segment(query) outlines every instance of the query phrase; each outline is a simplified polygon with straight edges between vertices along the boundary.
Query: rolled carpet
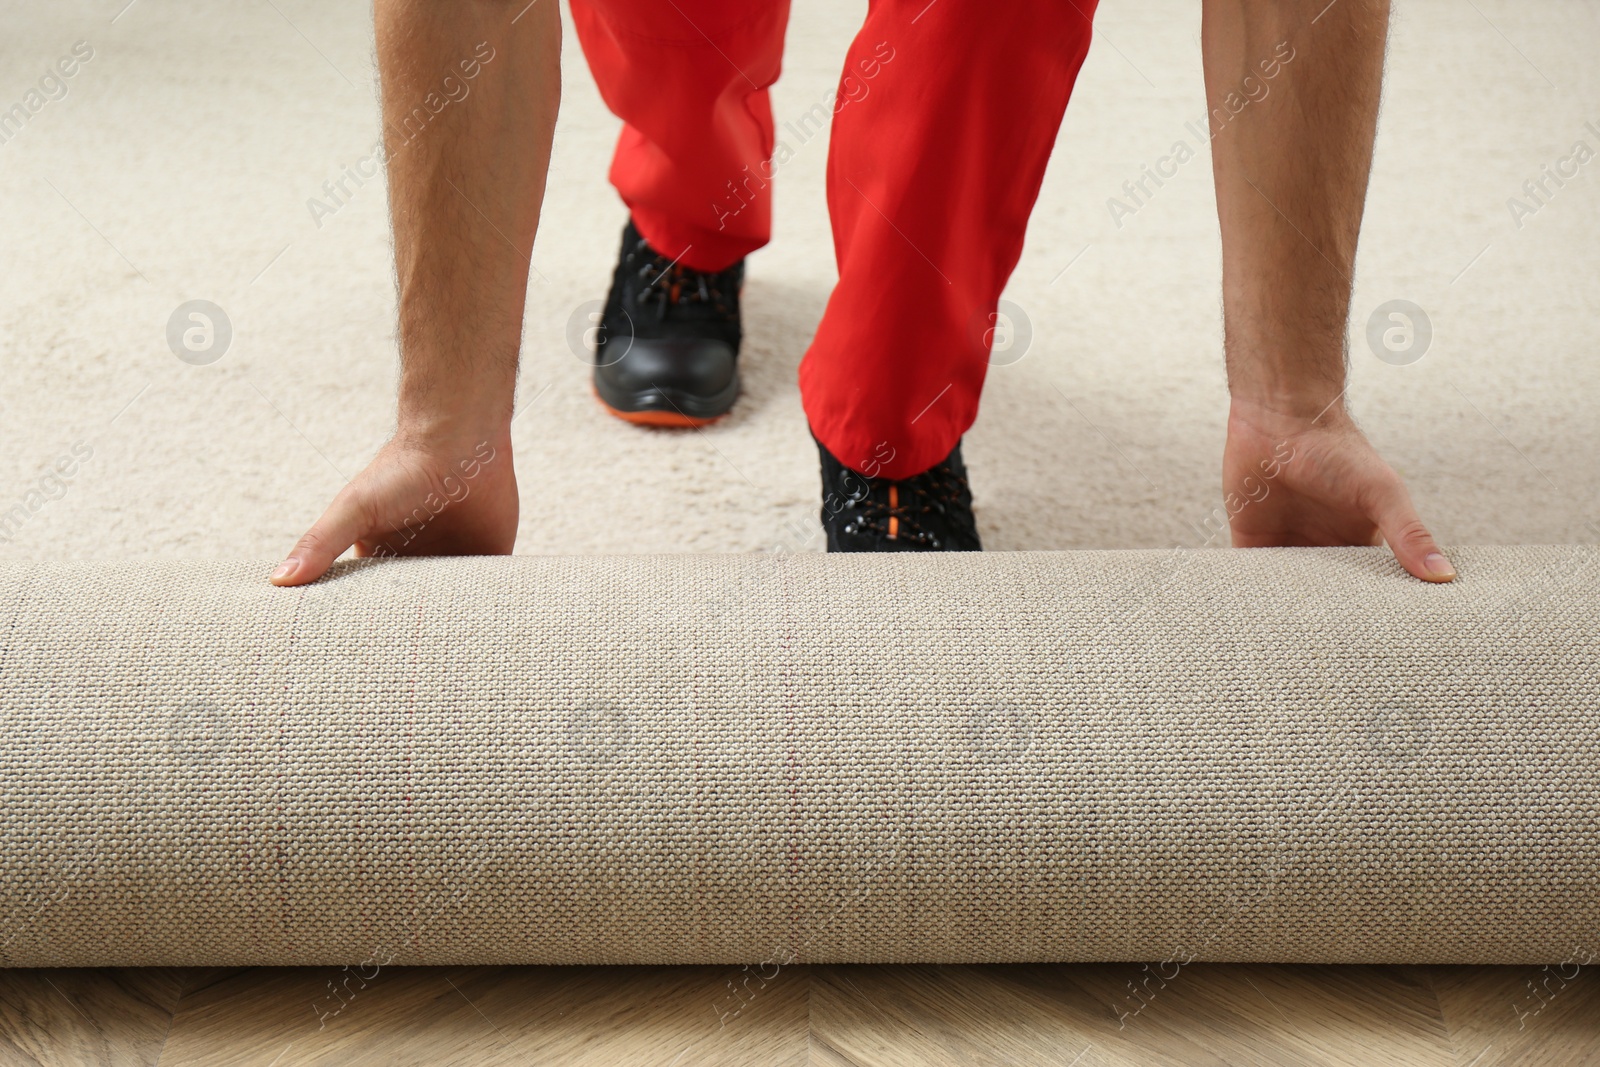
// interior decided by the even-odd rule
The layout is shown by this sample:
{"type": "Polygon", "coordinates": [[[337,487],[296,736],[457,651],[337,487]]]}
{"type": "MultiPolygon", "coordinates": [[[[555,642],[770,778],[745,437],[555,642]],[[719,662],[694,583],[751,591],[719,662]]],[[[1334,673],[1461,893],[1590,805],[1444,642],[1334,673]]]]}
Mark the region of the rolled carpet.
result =
{"type": "Polygon", "coordinates": [[[348,562],[305,589],[270,588],[267,562],[76,562],[0,564],[0,966],[1189,960],[1547,963],[1600,952],[1600,548],[1456,548],[1459,580],[1437,587],[1408,578],[1382,549],[819,556],[523,557],[348,562]]]}

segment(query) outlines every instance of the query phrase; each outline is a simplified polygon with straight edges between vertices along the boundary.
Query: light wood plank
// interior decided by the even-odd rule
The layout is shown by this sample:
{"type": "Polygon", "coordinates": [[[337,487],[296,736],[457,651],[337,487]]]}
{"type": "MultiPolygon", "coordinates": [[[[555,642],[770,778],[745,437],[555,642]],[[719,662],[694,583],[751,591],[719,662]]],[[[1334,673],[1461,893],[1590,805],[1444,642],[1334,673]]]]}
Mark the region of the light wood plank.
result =
{"type": "Polygon", "coordinates": [[[1600,1063],[1600,976],[1578,956],[1578,962],[1537,967],[1418,967],[1432,981],[1463,1066],[1481,1067],[1549,1065],[1553,1067],[1600,1063]]]}
{"type": "Polygon", "coordinates": [[[431,969],[326,968],[248,970],[200,988],[180,1001],[160,1064],[253,1067],[380,1062],[373,1056],[397,1043],[413,1043],[395,1063],[421,1063],[425,1054],[443,1063],[494,1042],[493,1029],[444,981],[446,971],[431,969]]]}
{"type": "Polygon", "coordinates": [[[198,991],[179,1006],[161,1066],[191,1065],[461,1064],[802,1064],[807,1057],[808,983],[803,968],[756,974],[738,967],[656,968],[372,968],[354,974],[338,969],[249,972],[198,991]]]}
{"type": "Polygon", "coordinates": [[[986,968],[925,966],[838,966],[813,968],[811,1031],[819,1062],[856,1065],[943,1064],[1003,1065],[1042,1064],[1092,1063],[1085,1050],[1094,1051],[1081,1020],[1086,1003],[1064,1009],[1052,999],[1033,996],[1027,987],[999,980],[986,968]]]}
{"type": "Polygon", "coordinates": [[[1456,1057],[1427,983],[1386,968],[1333,968],[1198,964],[1153,970],[1137,964],[1047,966],[819,969],[813,980],[813,1036],[829,1061],[865,1066],[900,1062],[1046,1064],[1114,1065],[1181,1064],[1302,1064],[1451,1067],[1456,1057]]]}
{"type": "Polygon", "coordinates": [[[463,985],[462,991],[496,1022],[507,1040],[502,1058],[485,1062],[592,1065],[627,1064],[746,1064],[803,1065],[808,1058],[809,976],[804,968],[765,967],[621,968],[516,968],[463,985]]]}
{"type": "Polygon", "coordinates": [[[47,1067],[148,1067],[156,1062],[186,975],[181,971],[156,969],[0,970],[0,1063],[47,1067]]]}
{"type": "Polygon", "coordinates": [[[1525,1064],[1564,1067],[1600,1063],[1600,981],[1585,967],[1362,967],[1098,964],[1067,965],[738,968],[601,967],[0,971],[0,1065],[242,1065],[571,1064],[578,1065],[801,1064],[850,1067],[908,1063],[1072,1067],[1322,1064],[1423,1067],[1490,1067],[1525,1064]]]}

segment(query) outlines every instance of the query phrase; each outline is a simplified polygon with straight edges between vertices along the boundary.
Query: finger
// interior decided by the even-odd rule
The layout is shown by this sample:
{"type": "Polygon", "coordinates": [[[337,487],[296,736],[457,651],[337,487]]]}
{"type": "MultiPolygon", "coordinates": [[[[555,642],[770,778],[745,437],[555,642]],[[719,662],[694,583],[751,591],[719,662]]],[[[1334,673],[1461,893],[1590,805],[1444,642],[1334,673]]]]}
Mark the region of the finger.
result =
{"type": "Polygon", "coordinates": [[[270,577],[271,584],[282,586],[297,586],[311,582],[322,576],[336,559],[363,533],[364,522],[359,509],[345,492],[341,492],[314,525],[298,540],[285,559],[270,577]]]}
{"type": "Polygon", "coordinates": [[[1370,517],[1376,524],[1400,564],[1412,575],[1428,582],[1448,582],[1456,577],[1456,569],[1439,547],[1417,513],[1406,488],[1397,480],[1378,499],[1370,517]]]}

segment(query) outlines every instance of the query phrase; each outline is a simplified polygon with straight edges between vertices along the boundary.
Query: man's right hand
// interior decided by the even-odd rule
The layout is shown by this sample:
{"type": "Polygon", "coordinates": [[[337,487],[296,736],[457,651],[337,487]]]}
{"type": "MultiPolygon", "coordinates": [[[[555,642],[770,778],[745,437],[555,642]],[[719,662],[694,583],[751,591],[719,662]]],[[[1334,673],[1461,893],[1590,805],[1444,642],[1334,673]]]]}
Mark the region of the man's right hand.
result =
{"type": "Polygon", "coordinates": [[[347,549],[354,546],[356,556],[484,555],[512,553],[517,534],[519,503],[508,431],[489,435],[440,437],[397,434],[337,496],[316,523],[302,536],[269,580],[277,586],[297,586],[316,580],[347,549]]]}
{"type": "Polygon", "coordinates": [[[397,390],[397,433],[296,544],[269,580],[282,587],[315,581],[349,547],[357,556],[510,554],[519,519],[509,431],[531,254],[541,207],[560,93],[560,17],[557,5],[481,1],[453,4],[374,0],[375,38],[381,79],[385,161],[398,287],[396,339],[402,368],[397,390]],[[428,114],[416,104],[456,85],[472,82],[471,99],[428,114]]]}

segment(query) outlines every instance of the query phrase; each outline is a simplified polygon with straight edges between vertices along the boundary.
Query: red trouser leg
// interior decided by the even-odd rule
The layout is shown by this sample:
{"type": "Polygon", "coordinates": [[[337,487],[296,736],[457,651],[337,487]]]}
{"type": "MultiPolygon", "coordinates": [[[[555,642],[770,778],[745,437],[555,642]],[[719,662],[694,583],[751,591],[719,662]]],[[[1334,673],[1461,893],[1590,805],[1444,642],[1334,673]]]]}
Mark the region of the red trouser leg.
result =
{"type": "Polygon", "coordinates": [[[570,0],[579,39],[606,105],[625,122],[609,174],[643,236],[660,252],[698,270],[722,270],[768,242],[771,223],[770,159],[773,149],[773,123],[767,89],[779,76],[789,0],[570,0]]]}
{"type": "Polygon", "coordinates": [[[840,277],[799,373],[803,404],[814,434],[841,462],[871,475],[903,479],[942,461],[975,419],[988,360],[987,331],[1001,292],[1020,255],[1025,229],[1072,87],[1089,45],[1095,0],[872,0],[866,23],[849,50],[839,96],[846,101],[833,118],[827,189],[840,277]]]}

